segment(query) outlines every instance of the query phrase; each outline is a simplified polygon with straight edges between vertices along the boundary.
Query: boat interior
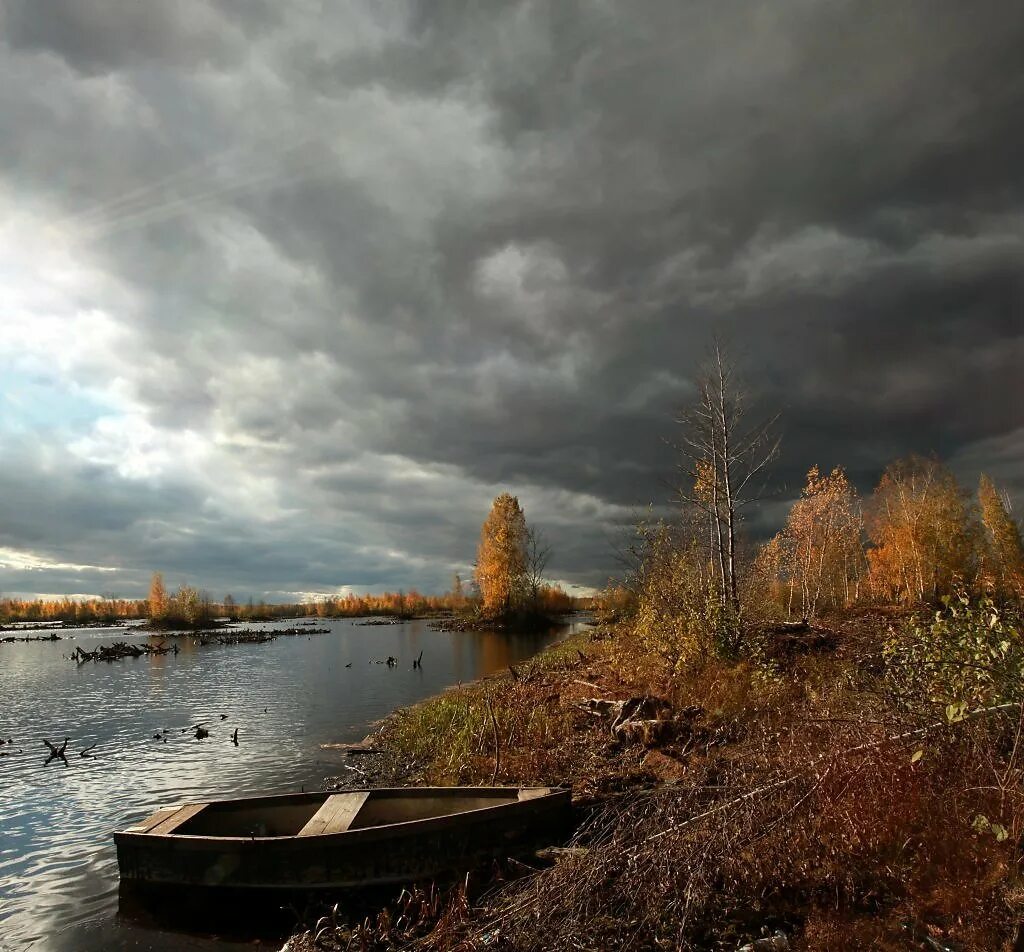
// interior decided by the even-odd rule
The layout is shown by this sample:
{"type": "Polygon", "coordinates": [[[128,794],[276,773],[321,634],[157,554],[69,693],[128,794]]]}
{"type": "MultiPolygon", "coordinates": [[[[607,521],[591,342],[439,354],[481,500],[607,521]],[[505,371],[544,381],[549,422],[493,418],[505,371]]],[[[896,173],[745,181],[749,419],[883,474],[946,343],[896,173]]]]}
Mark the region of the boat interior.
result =
{"type": "Polygon", "coordinates": [[[160,835],[253,838],[304,837],[336,833],[458,814],[517,802],[550,794],[550,788],[460,790],[455,792],[411,788],[407,790],[355,791],[178,805],[160,811],[126,832],[160,835]]]}

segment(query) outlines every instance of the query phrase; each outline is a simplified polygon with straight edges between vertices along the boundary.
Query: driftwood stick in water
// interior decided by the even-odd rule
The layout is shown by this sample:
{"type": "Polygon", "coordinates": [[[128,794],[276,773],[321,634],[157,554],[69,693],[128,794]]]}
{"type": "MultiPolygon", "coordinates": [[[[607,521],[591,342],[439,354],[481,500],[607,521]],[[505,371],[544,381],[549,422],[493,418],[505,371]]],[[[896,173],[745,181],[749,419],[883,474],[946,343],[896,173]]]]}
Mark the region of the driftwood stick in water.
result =
{"type": "Polygon", "coordinates": [[[65,737],[62,745],[58,747],[53,744],[47,739],[43,738],[43,744],[50,750],[50,754],[44,764],[44,766],[49,764],[53,760],[58,759],[62,760],[67,767],[66,750],[69,738],[65,737]]]}

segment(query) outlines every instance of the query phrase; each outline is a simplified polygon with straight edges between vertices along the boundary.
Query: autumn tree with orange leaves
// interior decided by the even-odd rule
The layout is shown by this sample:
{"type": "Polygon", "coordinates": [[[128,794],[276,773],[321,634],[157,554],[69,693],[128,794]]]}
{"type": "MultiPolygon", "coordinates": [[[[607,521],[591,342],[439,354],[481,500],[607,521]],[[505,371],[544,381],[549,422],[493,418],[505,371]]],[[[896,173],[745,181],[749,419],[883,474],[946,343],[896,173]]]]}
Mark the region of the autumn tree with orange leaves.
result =
{"type": "Polygon", "coordinates": [[[149,616],[151,620],[162,620],[166,614],[168,606],[168,597],[161,572],[154,572],[151,579],[148,597],[149,616]]]}
{"type": "Polygon", "coordinates": [[[475,573],[475,578],[480,591],[483,612],[488,615],[504,615],[519,607],[528,589],[528,556],[529,534],[524,513],[517,498],[506,492],[495,498],[490,512],[482,526],[475,573]]]}
{"type": "Polygon", "coordinates": [[[870,586],[875,595],[890,601],[919,602],[949,592],[957,584],[972,585],[976,576],[977,526],[967,505],[964,493],[950,470],[935,459],[911,456],[888,465],[875,491],[868,511],[867,528],[871,546],[867,552],[870,586]]]}
{"type": "Polygon", "coordinates": [[[797,608],[804,618],[813,619],[820,609],[842,607],[856,598],[863,561],[862,537],[863,521],[857,493],[840,466],[823,476],[815,465],[808,473],[802,496],[792,506],[785,528],[762,550],[761,563],[784,584],[787,614],[792,614],[797,608]]]}

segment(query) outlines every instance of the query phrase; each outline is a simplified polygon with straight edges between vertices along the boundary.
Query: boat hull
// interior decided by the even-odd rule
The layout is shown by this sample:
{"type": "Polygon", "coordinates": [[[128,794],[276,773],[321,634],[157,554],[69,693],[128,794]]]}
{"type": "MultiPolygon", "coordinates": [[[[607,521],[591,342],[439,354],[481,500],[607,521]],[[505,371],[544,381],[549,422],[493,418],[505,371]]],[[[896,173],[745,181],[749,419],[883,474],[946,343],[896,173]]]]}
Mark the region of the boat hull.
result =
{"type": "MultiPolygon", "coordinates": [[[[518,854],[555,840],[565,833],[570,811],[570,791],[555,790],[508,803],[509,788],[462,788],[484,803],[490,794],[497,804],[446,815],[312,836],[231,837],[120,832],[114,834],[122,884],[157,885],[254,890],[309,890],[353,888],[416,881],[472,868],[491,859],[518,854]]],[[[413,790],[372,791],[372,796],[439,798],[450,792],[445,788],[417,788],[413,790]]],[[[281,806],[289,797],[260,798],[259,802],[281,806]]],[[[296,802],[305,795],[291,795],[296,802]]]]}

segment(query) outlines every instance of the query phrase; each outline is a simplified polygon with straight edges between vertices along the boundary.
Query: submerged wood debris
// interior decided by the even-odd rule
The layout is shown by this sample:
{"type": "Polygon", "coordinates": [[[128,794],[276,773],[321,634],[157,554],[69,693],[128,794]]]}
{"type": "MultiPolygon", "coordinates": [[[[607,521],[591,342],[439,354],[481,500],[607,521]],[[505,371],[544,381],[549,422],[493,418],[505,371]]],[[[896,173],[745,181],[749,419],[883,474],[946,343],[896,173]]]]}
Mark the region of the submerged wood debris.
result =
{"type": "Polygon", "coordinates": [[[51,631],[49,635],[24,636],[20,637],[16,636],[8,636],[0,637],[0,642],[10,643],[17,642],[40,642],[45,641],[49,642],[61,640],[63,637],[51,631]]]}
{"type": "Polygon", "coordinates": [[[252,644],[260,644],[272,641],[279,637],[310,636],[316,634],[326,634],[330,632],[330,628],[319,628],[304,626],[279,629],[252,629],[230,630],[224,633],[198,639],[198,644],[205,645],[213,643],[224,645],[231,645],[247,643],[252,644]]]}
{"type": "MultiPolygon", "coordinates": [[[[161,642],[157,644],[117,642],[109,646],[101,645],[91,652],[78,645],[69,658],[79,664],[101,661],[108,662],[151,655],[179,654],[180,649],[176,643],[161,642]]],[[[297,636],[329,633],[329,628],[302,627],[270,630],[246,629],[205,637],[197,637],[191,633],[176,635],[193,639],[198,646],[219,645],[258,644],[272,641],[281,636],[297,636]]],[[[167,637],[175,637],[171,632],[167,637]]]]}
{"type": "Polygon", "coordinates": [[[111,662],[128,658],[136,658],[146,655],[161,655],[171,653],[176,654],[180,651],[177,645],[168,646],[162,643],[156,645],[117,642],[109,646],[101,645],[93,651],[87,651],[80,646],[70,655],[70,659],[81,665],[85,663],[98,661],[111,662]]]}

